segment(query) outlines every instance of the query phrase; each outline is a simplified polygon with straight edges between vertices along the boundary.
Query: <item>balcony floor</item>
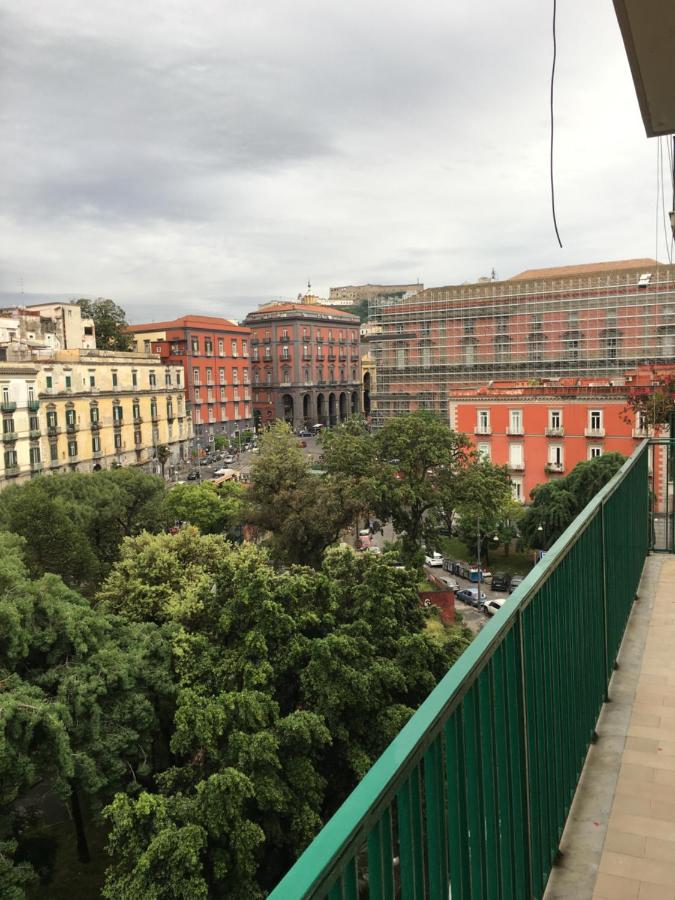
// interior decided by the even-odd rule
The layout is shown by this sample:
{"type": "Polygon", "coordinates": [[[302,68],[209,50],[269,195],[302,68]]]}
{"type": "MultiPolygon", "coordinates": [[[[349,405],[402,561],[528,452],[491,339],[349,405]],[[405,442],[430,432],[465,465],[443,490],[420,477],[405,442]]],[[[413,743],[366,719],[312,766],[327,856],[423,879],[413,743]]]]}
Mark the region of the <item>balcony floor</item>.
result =
{"type": "Polygon", "coordinates": [[[604,705],[597,728],[599,739],[590,749],[561,844],[561,860],[551,873],[544,900],[675,900],[675,556],[653,555],[647,559],[639,591],[639,601],[635,604],[619,657],[619,667],[610,684],[610,703],[604,705]]]}

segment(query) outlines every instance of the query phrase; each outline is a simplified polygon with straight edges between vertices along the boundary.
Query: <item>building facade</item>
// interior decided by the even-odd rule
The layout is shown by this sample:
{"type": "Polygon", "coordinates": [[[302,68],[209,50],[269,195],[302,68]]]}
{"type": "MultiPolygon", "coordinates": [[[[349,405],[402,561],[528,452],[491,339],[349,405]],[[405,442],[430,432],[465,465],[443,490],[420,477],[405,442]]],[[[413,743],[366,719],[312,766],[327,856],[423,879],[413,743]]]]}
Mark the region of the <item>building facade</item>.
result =
{"type": "Polygon", "coordinates": [[[361,378],[358,317],[342,311],[322,306],[305,298],[304,302],[272,303],[246,316],[245,323],[252,331],[252,368],[254,413],[257,427],[268,425],[277,419],[285,420],[295,429],[317,425],[334,425],[361,411],[361,378]]]}
{"type": "MultiPolygon", "coordinates": [[[[454,391],[448,402],[448,416],[453,428],[468,435],[479,453],[509,470],[515,500],[528,503],[532,489],[538,485],[567,474],[580,462],[614,451],[629,457],[640,441],[649,436],[645,423],[637,420],[627,404],[627,394],[632,387],[649,384],[652,373],[648,367],[642,367],[615,379],[542,379],[536,384],[529,382],[495,382],[478,387],[468,387],[454,391]]],[[[665,449],[656,448],[652,476],[658,511],[665,509],[666,475],[665,449]]]]}
{"type": "Polygon", "coordinates": [[[423,284],[417,283],[404,285],[375,285],[371,284],[334,287],[329,288],[329,296],[325,303],[334,306],[353,306],[364,300],[371,300],[379,296],[398,297],[406,295],[413,295],[425,289],[423,284]]]}
{"type": "Polygon", "coordinates": [[[0,386],[3,450],[3,466],[0,470],[0,488],[15,480],[20,481],[43,472],[54,473],[68,471],[91,472],[114,466],[143,466],[150,472],[160,471],[155,449],[161,444],[169,448],[169,468],[188,456],[191,435],[190,420],[184,400],[182,366],[163,366],[153,355],[75,349],[58,351],[51,356],[29,363],[0,363],[0,386]]]}
{"type": "Polygon", "coordinates": [[[185,396],[192,414],[192,423],[195,436],[200,446],[208,446],[216,435],[232,436],[253,427],[253,410],[251,388],[250,344],[251,330],[227,319],[207,316],[185,316],[169,322],[151,323],[130,326],[137,349],[156,354],[165,364],[183,366],[185,396]]]}
{"type": "Polygon", "coordinates": [[[528,271],[505,281],[484,280],[476,283],[428,289],[393,303],[383,296],[370,301],[369,323],[381,329],[372,339],[372,350],[377,370],[377,422],[424,407],[447,417],[447,399],[459,385],[487,383],[491,380],[525,380],[556,377],[612,377],[640,364],[665,364],[675,359],[675,265],[662,265],[647,259],[528,271]]]}
{"type": "Polygon", "coordinates": [[[77,304],[59,303],[44,303],[30,306],[16,306],[0,309],[0,361],[10,361],[23,358],[27,352],[35,357],[48,356],[55,351],[69,349],[96,349],[94,320],[82,317],[81,309],[77,304]]]}

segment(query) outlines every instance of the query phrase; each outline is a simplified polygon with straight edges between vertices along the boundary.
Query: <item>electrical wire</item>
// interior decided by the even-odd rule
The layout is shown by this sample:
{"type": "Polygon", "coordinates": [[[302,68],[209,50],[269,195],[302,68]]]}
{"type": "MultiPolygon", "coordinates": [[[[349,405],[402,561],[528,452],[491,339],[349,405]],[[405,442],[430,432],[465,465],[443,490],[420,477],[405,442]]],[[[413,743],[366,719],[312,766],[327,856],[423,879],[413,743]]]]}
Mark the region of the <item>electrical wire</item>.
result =
{"type": "Polygon", "coordinates": [[[557,13],[557,0],[553,0],[553,17],[552,26],[553,48],[553,54],[550,84],[550,176],[551,202],[553,222],[556,236],[560,247],[563,247],[558,228],[556,213],[554,181],[554,160],[553,156],[554,148],[554,86],[556,65],[557,49],[556,23],[557,13]]]}
{"type": "MultiPolygon", "coordinates": [[[[673,235],[669,225],[669,222],[665,199],[665,181],[663,169],[664,161],[664,156],[662,143],[663,137],[658,137],[658,141],[660,146],[660,188],[661,210],[665,240],[666,253],[670,264],[673,262],[673,235]]],[[[668,161],[670,161],[670,155],[668,152],[668,161]]],[[[666,146],[668,149],[668,142],[666,139],[666,146]]],[[[657,192],[658,190],[658,182],[657,184],[657,192]]]]}

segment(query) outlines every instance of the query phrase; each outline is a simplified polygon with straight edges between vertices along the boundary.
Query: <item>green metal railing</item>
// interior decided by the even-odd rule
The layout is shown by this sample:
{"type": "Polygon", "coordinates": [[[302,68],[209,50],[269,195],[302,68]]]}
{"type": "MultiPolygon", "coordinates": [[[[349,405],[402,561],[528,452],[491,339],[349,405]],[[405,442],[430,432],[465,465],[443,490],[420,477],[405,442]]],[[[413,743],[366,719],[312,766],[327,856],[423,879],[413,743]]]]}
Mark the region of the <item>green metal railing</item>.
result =
{"type": "Polygon", "coordinates": [[[270,895],[271,900],[295,900],[301,898],[404,900],[519,900],[542,897],[619,650],[648,549],[649,523],[647,445],[645,441],[539,562],[504,607],[480,633],[270,895]]]}

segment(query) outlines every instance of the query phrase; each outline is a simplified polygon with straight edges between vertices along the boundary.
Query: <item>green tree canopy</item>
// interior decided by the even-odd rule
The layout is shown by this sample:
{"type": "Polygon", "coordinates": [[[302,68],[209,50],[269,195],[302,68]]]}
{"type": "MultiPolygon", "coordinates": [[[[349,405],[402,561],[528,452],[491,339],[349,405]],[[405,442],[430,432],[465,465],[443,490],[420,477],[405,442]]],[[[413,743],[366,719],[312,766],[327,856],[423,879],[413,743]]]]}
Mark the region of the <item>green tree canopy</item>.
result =
{"type": "Polygon", "coordinates": [[[96,338],[96,345],[99,349],[115,351],[133,351],[133,342],[132,335],[123,330],[127,327],[126,313],[120,306],[110,299],[98,298],[94,300],[84,298],[77,301],[82,311],[82,316],[94,319],[96,338]]]}
{"type": "Polygon", "coordinates": [[[108,897],[261,896],[271,887],[447,669],[466,643],[461,632],[445,647],[426,634],[413,574],[395,567],[390,560],[335,547],[327,551],[321,571],[303,566],[276,572],[264,551],[250,544],[237,547],[189,529],[176,536],[144,535],[125,542],[123,554],[99,596],[104,609],[115,609],[135,619],[149,617],[173,628],[173,655],[178,694],[170,745],[172,762],[144,794],[118,797],[108,810],[114,859],[105,889],[108,897]],[[159,583],[157,571],[165,573],[170,589],[159,583]]]}
{"type": "Polygon", "coordinates": [[[669,419],[675,412],[675,375],[665,374],[653,370],[651,385],[637,386],[629,391],[627,399],[627,406],[624,412],[624,420],[631,423],[639,415],[646,426],[661,426],[669,424],[669,419]]]}
{"type": "Polygon", "coordinates": [[[519,527],[523,540],[527,546],[539,549],[548,549],[558,538],[596,494],[613,476],[625,462],[625,457],[617,453],[610,453],[579,463],[567,476],[536,486],[531,493],[532,503],[521,519],[519,527]]]}
{"type": "Polygon", "coordinates": [[[191,482],[172,486],[166,493],[163,506],[163,516],[170,522],[187,522],[198,527],[203,534],[221,534],[229,525],[240,524],[243,514],[243,488],[235,482],[225,482],[217,488],[210,482],[198,483],[191,482]]]}
{"type": "Polygon", "coordinates": [[[162,506],[165,487],[163,479],[131,469],[121,468],[92,474],[69,473],[55,478],[34,479],[24,484],[11,486],[0,493],[0,528],[21,535],[27,539],[25,558],[33,577],[49,572],[60,575],[69,585],[90,594],[117,557],[119,545],[124,537],[145,530],[157,531],[164,526],[162,506]]]}

